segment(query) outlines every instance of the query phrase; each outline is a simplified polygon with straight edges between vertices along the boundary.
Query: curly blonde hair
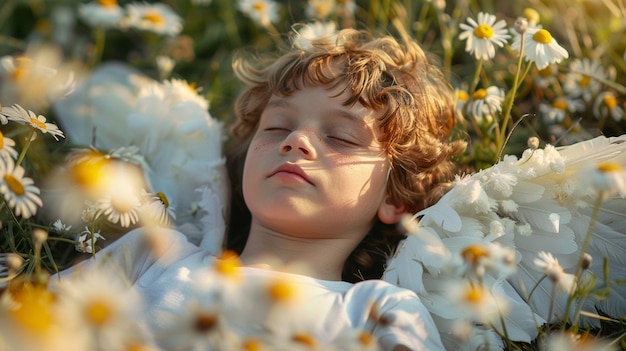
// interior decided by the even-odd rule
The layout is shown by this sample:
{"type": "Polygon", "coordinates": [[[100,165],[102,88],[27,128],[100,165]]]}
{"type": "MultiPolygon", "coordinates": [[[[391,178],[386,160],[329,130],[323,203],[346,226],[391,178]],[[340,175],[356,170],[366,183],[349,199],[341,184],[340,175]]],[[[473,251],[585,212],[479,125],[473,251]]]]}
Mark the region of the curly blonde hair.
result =
{"type": "MultiPolygon", "coordinates": [[[[366,107],[382,113],[377,122],[381,137],[380,142],[389,158],[391,167],[386,191],[393,201],[406,205],[409,212],[416,212],[434,203],[443,193],[445,186],[453,176],[455,169],[452,157],[465,151],[465,142],[451,140],[451,133],[456,122],[453,89],[436,63],[420,47],[418,43],[404,35],[400,42],[390,35],[375,37],[369,32],[345,28],[339,32],[334,42],[319,40],[304,48],[295,48],[278,57],[257,57],[247,60],[238,55],[233,64],[234,73],[247,87],[239,96],[235,104],[235,120],[231,130],[232,141],[228,154],[229,166],[233,187],[232,216],[245,209],[241,192],[241,177],[247,148],[256,130],[261,113],[272,95],[288,96],[305,87],[315,86],[348,89],[350,98],[344,103],[348,106],[357,102],[366,107]]],[[[384,268],[366,267],[373,266],[371,257],[380,254],[382,262],[392,253],[402,236],[388,234],[393,230],[378,222],[348,260],[344,270],[344,280],[355,281],[349,276],[357,276],[364,279],[380,277],[384,268]]],[[[246,231],[241,219],[232,217],[228,243],[236,250],[241,250],[246,241],[237,243],[232,236],[233,231],[246,231]]]]}

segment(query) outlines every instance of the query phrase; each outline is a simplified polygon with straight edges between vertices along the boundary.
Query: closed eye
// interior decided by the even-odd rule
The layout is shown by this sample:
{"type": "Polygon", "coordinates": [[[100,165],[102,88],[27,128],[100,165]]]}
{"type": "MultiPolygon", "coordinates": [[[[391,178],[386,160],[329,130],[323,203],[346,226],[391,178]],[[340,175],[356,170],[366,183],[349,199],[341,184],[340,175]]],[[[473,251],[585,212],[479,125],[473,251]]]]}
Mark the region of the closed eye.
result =
{"type": "Polygon", "coordinates": [[[332,136],[328,136],[328,138],[334,141],[339,143],[344,144],[351,146],[359,146],[359,144],[358,143],[348,139],[342,137],[332,136]]]}

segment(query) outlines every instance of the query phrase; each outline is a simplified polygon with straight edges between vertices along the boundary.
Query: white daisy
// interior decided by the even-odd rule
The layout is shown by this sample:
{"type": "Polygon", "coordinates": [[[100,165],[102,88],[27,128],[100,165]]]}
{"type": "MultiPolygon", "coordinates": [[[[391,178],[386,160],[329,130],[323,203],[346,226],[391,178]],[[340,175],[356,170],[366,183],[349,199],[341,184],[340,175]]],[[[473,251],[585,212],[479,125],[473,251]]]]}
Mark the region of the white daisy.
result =
{"type": "Polygon", "coordinates": [[[563,268],[555,257],[550,252],[540,251],[537,258],[533,260],[535,266],[543,270],[544,274],[553,282],[556,284],[557,290],[563,293],[568,293],[572,292],[576,285],[574,274],[565,273],[563,268]]]}
{"type": "Polygon", "coordinates": [[[561,96],[556,98],[555,98],[551,104],[544,103],[540,103],[539,110],[542,114],[545,122],[548,123],[562,123],[565,119],[566,115],[581,111],[586,107],[583,102],[577,99],[571,99],[567,97],[561,96]]]}
{"type": "Polygon", "coordinates": [[[469,94],[464,90],[456,89],[455,93],[456,101],[456,108],[459,112],[463,113],[466,105],[470,98],[469,94]]]}
{"type": "MultiPolygon", "coordinates": [[[[558,63],[569,57],[567,50],[560,46],[556,40],[552,36],[550,32],[545,29],[537,27],[532,28],[528,28],[524,34],[524,54],[525,60],[534,62],[539,70],[546,68],[550,63],[558,63]]],[[[513,49],[519,52],[520,50],[522,36],[516,36],[512,44],[513,49]]]]}
{"type": "Polygon", "coordinates": [[[447,298],[450,302],[450,306],[462,319],[474,321],[481,323],[493,323],[497,321],[508,311],[509,307],[507,301],[501,296],[495,292],[488,289],[485,285],[478,283],[464,282],[455,280],[455,281],[446,282],[447,288],[445,288],[447,298]]]}
{"type": "Polygon", "coordinates": [[[307,18],[321,19],[325,19],[331,15],[335,10],[337,4],[337,0],[307,0],[307,6],[305,11],[307,18]]]}
{"type": "Polygon", "coordinates": [[[112,28],[119,28],[122,20],[125,15],[124,9],[118,5],[117,0],[96,0],[98,1],[79,5],[78,11],[80,19],[91,27],[112,28]]]}
{"type": "Polygon", "coordinates": [[[506,28],[506,22],[503,20],[496,22],[496,16],[491,14],[480,12],[478,15],[478,22],[470,17],[466,18],[469,25],[461,22],[460,26],[464,31],[459,35],[459,39],[463,40],[467,40],[465,50],[471,54],[477,59],[489,59],[495,56],[495,45],[503,48],[510,36],[506,28]]]}
{"type": "Polygon", "coordinates": [[[135,224],[139,221],[139,217],[141,205],[139,198],[131,193],[122,191],[122,192],[109,195],[99,199],[97,203],[98,213],[104,216],[110,223],[115,224],[119,223],[123,227],[125,228],[135,224]]]}
{"type": "Polygon", "coordinates": [[[14,211],[16,216],[21,216],[26,219],[36,214],[38,208],[44,204],[39,196],[40,190],[34,184],[32,179],[24,176],[25,170],[20,166],[16,166],[13,159],[8,159],[0,170],[2,177],[0,180],[0,191],[3,195],[8,206],[14,211]]]}
{"type": "Polygon", "coordinates": [[[52,225],[52,229],[56,232],[61,234],[69,231],[72,227],[72,225],[68,225],[63,223],[61,220],[62,219],[57,219],[52,225]]]}
{"type": "Polygon", "coordinates": [[[337,35],[336,23],[330,21],[328,22],[314,22],[306,24],[295,30],[293,42],[296,47],[306,50],[312,48],[312,42],[322,42],[325,44],[332,44],[336,41],[337,35]]]}
{"type": "Polygon", "coordinates": [[[88,227],[84,227],[86,228],[80,233],[76,235],[75,242],[75,250],[79,252],[86,253],[94,253],[93,247],[98,240],[107,240],[98,232],[92,232],[88,227]]]}
{"type": "Polygon", "coordinates": [[[533,75],[533,80],[536,86],[543,89],[555,85],[558,81],[557,72],[558,74],[558,69],[556,64],[551,64],[542,69],[537,71],[537,73],[533,75]]]}
{"type": "Polygon", "coordinates": [[[117,270],[100,269],[97,265],[96,268],[76,271],[73,275],[68,275],[55,284],[58,301],[58,310],[62,316],[65,328],[71,330],[78,336],[87,337],[91,346],[83,349],[97,350],[101,349],[114,350],[127,350],[126,345],[135,342],[143,336],[142,322],[143,302],[139,293],[125,283],[125,277],[120,276],[117,270]],[[113,270],[118,274],[112,274],[113,270]]]}
{"type": "Polygon", "coordinates": [[[162,35],[173,36],[178,35],[182,29],[182,18],[177,14],[167,5],[160,3],[151,4],[145,3],[131,3],[126,6],[128,26],[141,30],[147,31],[162,35]]]}
{"type": "Polygon", "coordinates": [[[503,90],[496,86],[491,86],[486,89],[477,89],[472,95],[471,106],[470,106],[473,116],[480,121],[486,120],[488,122],[492,121],[494,116],[501,111],[505,95],[503,90]]]}
{"type": "Polygon", "coordinates": [[[613,92],[607,91],[598,95],[595,100],[592,108],[593,112],[595,118],[598,119],[606,117],[610,117],[618,122],[622,121],[624,118],[624,109],[620,106],[618,104],[617,98],[613,92]]]}
{"type": "Polygon", "coordinates": [[[569,71],[566,76],[563,85],[564,92],[573,97],[582,97],[586,102],[591,101],[592,97],[600,91],[601,87],[601,81],[607,79],[607,73],[598,61],[592,60],[588,58],[578,59],[577,57],[569,66],[569,71]]]}
{"type": "Polygon", "coordinates": [[[273,0],[238,0],[238,7],[240,11],[251,18],[255,22],[264,27],[268,27],[269,25],[278,21],[279,15],[280,5],[273,0]]]}
{"type": "Polygon", "coordinates": [[[58,141],[60,137],[64,138],[65,137],[62,131],[53,123],[48,123],[46,117],[42,115],[36,115],[33,111],[27,110],[16,104],[9,108],[3,109],[1,113],[5,115],[10,120],[12,120],[21,124],[27,124],[45,134],[50,134],[54,139],[58,141]]]}
{"type": "Polygon", "coordinates": [[[10,158],[15,159],[17,158],[17,151],[13,148],[15,145],[15,141],[9,138],[5,137],[3,133],[0,130],[0,159],[5,160],[10,158]]]}
{"type": "Polygon", "coordinates": [[[619,350],[619,347],[609,340],[596,337],[589,333],[574,334],[568,331],[564,332],[553,331],[546,336],[545,345],[540,349],[547,351],[560,351],[564,350],[581,351],[615,351],[619,350]]]}
{"type": "Polygon", "coordinates": [[[165,194],[161,192],[154,193],[148,193],[144,191],[142,198],[144,199],[140,210],[142,222],[149,224],[154,224],[168,226],[170,225],[172,219],[176,219],[174,208],[170,206],[169,200],[165,194]]]}
{"type": "Polygon", "coordinates": [[[626,170],[623,169],[619,163],[609,161],[597,165],[592,176],[592,183],[595,189],[604,193],[608,196],[612,194],[618,194],[622,197],[626,197],[626,170]]]}

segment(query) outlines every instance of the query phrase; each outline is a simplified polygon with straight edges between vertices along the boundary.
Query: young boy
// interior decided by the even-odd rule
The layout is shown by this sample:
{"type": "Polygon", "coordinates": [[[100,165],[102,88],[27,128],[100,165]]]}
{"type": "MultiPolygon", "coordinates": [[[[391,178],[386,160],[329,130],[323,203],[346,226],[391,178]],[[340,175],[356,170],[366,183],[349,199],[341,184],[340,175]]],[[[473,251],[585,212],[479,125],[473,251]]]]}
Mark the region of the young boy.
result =
{"type": "MultiPolygon", "coordinates": [[[[225,308],[215,316],[230,316],[227,322],[239,337],[227,337],[222,333],[222,346],[256,336],[287,340],[307,347],[338,348],[352,330],[366,330],[382,350],[439,350],[443,348],[429,313],[414,293],[379,280],[386,260],[403,236],[395,227],[403,214],[412,213],[430,204],[442,194],[441,185],[451,178],[453,167],[450,157],[463,151],[464,143],[448,141],[455,119],[452,90],[437,66],[431,64],[417,44],[406,37],[401,43],[389,36],[373,38],[367,33],[347,29],[339,32],[335,43],[315,42],[305,49],[296,48],[277,58],[235,61],[234,68],[238,76],[248,87],[238,99],[229,164],[233,187],[233,197],[227,247],[240,255],[242,283],[220,284],[217,301],[225,308]],[[284,300],[292,289],[279,284],[262,285],[264,281],[275,282],[284,279],[305,298],[296,306],[276,310],[267,306],[268,301],[284,300]],[[221,303],[251,285],[268,287],[271,299],[265,300],[252,292],[247,295],[253,302],[221,303]]],[[[201,249],[187,242],[182,234],[170,230],[166,245],[157,254],[147,248],[142,235],[147,229],[128,234],[98,254],[119,263],[130,281],[143,296],[147,309],[148,323],[160,346],[171,350],[181,346],[171,331],[178,325],[170,316],[179,312],[192,300],[208,301],[197,296],[198,286],[192,282],[215,279],[216,275],[202,275],[208,267],[218,267],[213,271],[225,273],[224,260],[214,259],[201,249]]],[[[217,319],[207,319],[205,314],[195,325],[204,331],[216,329],[217,319]]],[[[275,341],[265,341],[276,349],[275,341]]]]}

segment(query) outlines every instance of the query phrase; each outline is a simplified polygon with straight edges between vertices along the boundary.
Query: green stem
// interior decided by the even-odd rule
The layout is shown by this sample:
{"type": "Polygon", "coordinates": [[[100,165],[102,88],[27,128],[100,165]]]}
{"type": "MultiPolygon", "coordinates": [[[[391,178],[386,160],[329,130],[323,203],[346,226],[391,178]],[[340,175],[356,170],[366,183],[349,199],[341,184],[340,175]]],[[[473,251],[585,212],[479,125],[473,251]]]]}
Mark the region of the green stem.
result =
{"type": "Polygon", "coordinates": [[[25,157],[26,154],[32,142],[34,134],[36,133],[35,129],[33,128],[30,133],[27,140],[26,144],[22,150],[16,162],[16,167],[19,166],[25,157]]]}
{"type": "MultiPolygon", "coordinates": [[[[504,141],[507,131],[507,126],[509,121],[512,108],[515,98],[520,80],[521,73],[524,56],[524,49],[525,33],[521,33],[520,50],[516,71],[512,88],[507,95],[506,104],[503,115],[502,120],[502,126],[500,132],[497,136],[496,143],[497,149],[501,154],[501,151],[504,147],[504,141]]],[[[527,68],[531,66],[530,63],[527,68]]]]}
{"type": "Polygon", "coordinates": [[[472,83],[469,90],[469,94],[473,94],[478,84],[479,79],[483,64],[483,60],[481,57],[478,62],[476,68],[474,76],[472,80],[472,83]]]}

